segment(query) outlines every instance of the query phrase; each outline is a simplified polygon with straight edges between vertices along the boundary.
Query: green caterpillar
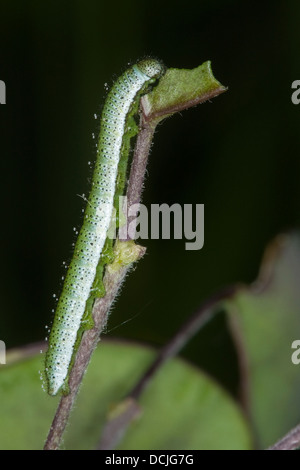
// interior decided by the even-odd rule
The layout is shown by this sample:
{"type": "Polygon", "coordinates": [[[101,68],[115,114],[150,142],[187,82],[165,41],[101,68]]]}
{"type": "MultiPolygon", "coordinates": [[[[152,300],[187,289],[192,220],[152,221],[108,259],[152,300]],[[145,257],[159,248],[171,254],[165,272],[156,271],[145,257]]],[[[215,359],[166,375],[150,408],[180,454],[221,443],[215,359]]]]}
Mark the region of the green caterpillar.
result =
{"type": "Polygon", "coordinates": [[[115,200],[120,190],[124,185],[124,168],[120,168],[120,155],[129,153],[128,139],[123,139],[126,132],[128,138],[128,117],[134,105],[138,106],[137,99],[147,86],[163,75],[165,68],[159,61],[152,59],[145,59],[132,66],[122,75],[116,81],[108,94],[101,117],[97,156],[92,182],[92,185],[84,215],[84,220],[75,245],[73,258],[69,266],[64,282],[63,288],[57,306],[49,340],[45,369],[48,393],[55,396],[65,383],[72,361],[74,350],[85,313],[87,307],[91,310],[93,301],[97,295],[93,294],[94,285],[102,274],[105,260],[107,232],[111,222],[115,200]]]}

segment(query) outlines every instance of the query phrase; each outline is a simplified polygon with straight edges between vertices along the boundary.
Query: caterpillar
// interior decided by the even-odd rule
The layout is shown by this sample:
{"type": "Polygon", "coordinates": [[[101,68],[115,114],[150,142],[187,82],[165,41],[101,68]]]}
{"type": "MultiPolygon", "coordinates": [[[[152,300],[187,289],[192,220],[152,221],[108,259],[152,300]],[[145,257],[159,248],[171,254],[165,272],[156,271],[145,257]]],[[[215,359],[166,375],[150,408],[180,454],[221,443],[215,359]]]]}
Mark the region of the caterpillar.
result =
{"type": "Polygon", "coordinates": [[[129,153],[128,145],[124,143],[124,136],[127,131],[127,121],[133,106],[137,111],[138,101],[141,94],[150,84],[163,75],[165,68],[160,62],[154,59],[144,59],[131,67],[118,78],[107,95],[101,116],[97,155],[90,192],[87,202],[82,226],[75,244],[73,256],[68,268],[60,297],[59,297],[49,338],[45,362],[45,373],[47,390],[50,395],[55,395],[66,386],[66,381],[75,351],[75,346],[78,335],[95,280],[98,275],[99,266],[103,271],[103,262],[98,262],[103,256],[107,234],[111,221],[118,182],[118,175],[121,155],[124,150],[129,153]]]}

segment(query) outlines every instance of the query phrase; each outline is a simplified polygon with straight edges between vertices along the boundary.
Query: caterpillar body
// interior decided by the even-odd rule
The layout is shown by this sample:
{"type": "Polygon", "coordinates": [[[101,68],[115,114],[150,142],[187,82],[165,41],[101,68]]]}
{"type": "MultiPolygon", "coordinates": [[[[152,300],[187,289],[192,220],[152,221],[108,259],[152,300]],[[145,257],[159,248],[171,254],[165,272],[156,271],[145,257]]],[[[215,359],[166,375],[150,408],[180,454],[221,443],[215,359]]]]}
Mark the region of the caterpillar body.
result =
{"type": "Polygon", "coordinates": [[[112,216],[118,173],[118,169],[123,139],[126,128],[126,119],[131,108],[140,94],[148,84],[152,83],[164,73],[165,69],[161,63],[153,59],[145,59],[130,67],[114,84],[107,96],[101,116],[97,155],[90,193],[84,215],[84,220],[74,248],[74,253],[65,278],[62,291],[57,305],[46,354],[45,372],[48,394],[55,395],[65,385],[74,352],[77,336],[91,291],[106,239],[112,216]]]}

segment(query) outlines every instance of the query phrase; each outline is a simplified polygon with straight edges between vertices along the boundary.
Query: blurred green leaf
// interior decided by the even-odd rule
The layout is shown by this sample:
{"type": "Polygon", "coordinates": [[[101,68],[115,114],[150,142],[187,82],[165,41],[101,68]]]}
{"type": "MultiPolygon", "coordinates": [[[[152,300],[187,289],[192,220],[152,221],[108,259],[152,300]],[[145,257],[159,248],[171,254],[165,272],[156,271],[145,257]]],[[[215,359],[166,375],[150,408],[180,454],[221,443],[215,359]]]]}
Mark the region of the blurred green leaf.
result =
{"type": "MultiPolygon", "coordinates": [[[[142,409],[141,417],[132,424],[122,444],[122,449],[247,449],[251,447],[251,440],[247,424],[241,411],[231,398],[211,379],[189,364],[178,359],[170,362],[161,369],[142,397],[140,404],[142,409]]],[[[110,408],[121,400],[137,381],[154,358],[155,352],[144,347],[114,342],[102,342],[94,355],[82,387],[64,439],[64,449],[92,449],[97,445],[110,408]]],[[[0,385],[1,395],[0,414],[1,418],[0,441],[0,449],[38,449],[42,448],[58,402],[58,398],[51,398],[42,391],[38,370],[42,368],[42,355],[35,356],[0,368],[0,385]]]]}
{"type": "Polygon", "coordinates": [[[249,287],[242,287],[237,293],[227,304],[231,322],[240,350],[240,356],[244,372],[244,385],[247,389],[247,398],[250,416],[257,436],[258,445],[264,448],[274,443],[293,427],[300,422],[300,365],[293,365],[291,358],[293,352],[291,348],[293,340],[300,339],[300,238],[298,234],[293,234],[278,237],[267,249],[262,264],[260,273],[257,281],[249,287]]]}

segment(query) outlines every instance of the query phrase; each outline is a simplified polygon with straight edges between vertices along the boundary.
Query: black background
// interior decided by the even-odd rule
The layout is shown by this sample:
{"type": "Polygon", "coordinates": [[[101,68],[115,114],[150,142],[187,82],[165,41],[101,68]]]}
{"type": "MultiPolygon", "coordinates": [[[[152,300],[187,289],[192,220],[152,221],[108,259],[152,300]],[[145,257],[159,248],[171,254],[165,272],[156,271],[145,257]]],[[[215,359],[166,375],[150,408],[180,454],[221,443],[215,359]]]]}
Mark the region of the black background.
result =
{"type": "MultiPolygon", "coordinates": [[[[84,202],[77,195],[88,192],[91,171],[87,163],[95,159],[95,144],[91,135],[99,130],[94,114],[100,111],[106,94],[104,84],[110,84],[126,67],[128,62],[149,55],[162,59],[168,67],[193,68],[210,59],[215,77],[229,88],[227,92],[214,100],[168,119],[158,128],[150,158],[143,200],[149,208],[151,203],[205,203],[205,245],[201,251],[185,251],[184,240],[146,240],[147,254],[127,280],[110,318],[107,335],[133,339],[156,345],[164,344],[204,299],[226,285],[237,281],[250,282],[255,279],[265,245],[278,233],[298,226],[300,219],[300,167],[299,108],[291,103],[291,83],[300,77],[300,4],[297,0],[283,1],[249,1],[139,2],[59,1],[45,2],[16,0],[1,3],[0,54],[0,79],[6,82],[8,104],[0,106],[1,199],[1,293],[0,336],[9,348],[44,339],[46,325],[52,320],[53,293],[59,294],[61,288],[62,262],[70,260],[74,238],[73,226],[78,227],[84,202]]],[[[236,363],[224,320],[221,316],[193,340],[185,350],[184,355],[216,376],[233,390],[236,384],[236,363]]]]}

